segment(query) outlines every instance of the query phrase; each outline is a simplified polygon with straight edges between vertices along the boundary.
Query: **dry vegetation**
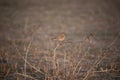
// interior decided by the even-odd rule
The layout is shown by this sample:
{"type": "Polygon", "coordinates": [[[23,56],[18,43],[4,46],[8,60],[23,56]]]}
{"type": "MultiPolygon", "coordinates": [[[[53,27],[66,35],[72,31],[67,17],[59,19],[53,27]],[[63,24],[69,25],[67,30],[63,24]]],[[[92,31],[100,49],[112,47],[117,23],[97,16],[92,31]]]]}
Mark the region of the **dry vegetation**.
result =
{"type": "Polygon", "coordinates": [[[119,28],[120,22],[120,9],[118,0],[34,0],[19,0],[21,1],[15,0],[0,0],[0,58],[0,80],[120,80],[120,32],[119,28]],[[66,37],[65,40],[57,41],[52,39],[55,36],[60,34],[64,33],[66,37]]]}
{"type": "Polygon", "coordinates": [[[25,42],[13,41],[9,43],[11,45],[6,47],[2,46],[0,52],[1,50],[0,59],[0,75],[1,79],[6,80],[119,80],[120,74],[119,76],[120,70],[120,65],[119,60],[120,62],[119,56],[114,58],[115,57],[111,54],[116,54],[111,46],[112,46],[115,41],[119,38],[119,33],[116,37],[111,44],[104,48],[98,47],[100,48],[95,47],[93,39],[95,37],[91,32],[91,34],[87,36],[81,41],[74,42],[70,40],[65,40],[60,42],[58,41],[53,41],[54,45],[50,50],[42,50],[36,47],[32,46],[32,44],[34,40],[34,35],[32,36],[30,41],[29,42],[25,42]],[[21,48],[23,49],[19,48],[19,45],[22,45],[20,44],[25,45],[21,48]],[[12,51],[14,55],[10,55],[11,52],[8,51],[12,51]]]}

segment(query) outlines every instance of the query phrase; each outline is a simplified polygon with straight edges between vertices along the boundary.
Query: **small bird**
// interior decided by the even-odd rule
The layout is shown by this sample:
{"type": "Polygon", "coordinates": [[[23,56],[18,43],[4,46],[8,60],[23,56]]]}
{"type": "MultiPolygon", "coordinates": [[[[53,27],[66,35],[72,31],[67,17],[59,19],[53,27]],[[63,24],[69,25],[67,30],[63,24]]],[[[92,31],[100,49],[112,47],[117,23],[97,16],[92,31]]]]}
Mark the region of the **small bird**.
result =
{"type": "Polygon", "coordinates": [[[91,33],[86,37],[85,41],[89,42],[90,44],[94,44],[95,42],[95,35],[92,33],[91,33]]]}
{"type": "Polygon", "coordinates": [[[92,40],[90,39],[94,38],[94,34],[92,33],[90,33],[86,38],[88,40],[92,40]]]}
{"type": "Polygon", "coordinates": [[[65,40],[65,34],[60,34],[60,35],[54,38],[53,39],[61,42],[65,40]]]}

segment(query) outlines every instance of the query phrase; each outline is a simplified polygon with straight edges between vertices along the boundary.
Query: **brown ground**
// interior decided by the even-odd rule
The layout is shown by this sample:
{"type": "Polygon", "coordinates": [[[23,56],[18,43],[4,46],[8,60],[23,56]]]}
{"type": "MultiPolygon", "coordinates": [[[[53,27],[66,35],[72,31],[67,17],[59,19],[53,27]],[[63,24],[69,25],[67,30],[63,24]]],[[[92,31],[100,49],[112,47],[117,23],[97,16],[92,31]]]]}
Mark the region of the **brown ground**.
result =
{"type": "MultiPolygon", "coordinates": [[[[33,57],[33,52],[34,53],[35,53],[34,49],[35,49],[39,50],[34,55],[35,56],[41,55],[43,53],[52,52],[52,50],[55,46],[54,43],[56,42],[50,39],[61,33],[65,33],[66,34],[66,38],[65,42],[72,42],[72,44],[65,43],[66,45],[67,46],[60,47],[60,52],[58,49],[58,54],[65,50],[68,50],[68,52],[76,54],[77,52],[74,53],[75,46],[80,44],[81,41],[83,41],[82,46],[83,52],[90,47],[90,49],[98,49],[98,51],[93,52],[96,53],[100,53],[100,50],[109,48],[111,54],[105,59],[111,60],[107,62],[108,65],[112,59],[112,63],[116,62],[118,67],[120,65],[119,61],[120,61],[120,31],[119,25],[120,27],[120,1],[118,0],[67,0],[1,0],[0,3],[0,43],[1,51],[4,47],[4,51],[0,53],[9,53],[8,56],[10,60],[9,61],[10,64],[14,64],[16,63],[14,60],[16,52],[15,49],[15,45],[12,45],[14,41],[17,47],[24,56],[24,49],[31,40],[32,36],[32,31],[34,34],[34,39],[32,42],[32,49],[30,49],[30,52],[33,57]],[[87,42],[84,42],[84,38],[90,34],[94,34],[94,39],[92,36],[92,41],[95,42],[89,45],[87,42]]],[[[117,77],[112,77],[112,79],[110,75],[106,78],[102,79],[99,80],[119,80],[120,75],[116,78],[117,77]]],[[[88,60],[89,62],[89,58],[87,58],[88,60]]],[[[33,62],[35,63],[34,59],[33,62]]],[[[68,54],[71,55],[73,54],[68,54]]],[[[18,61],[21,62],[23,61],[18,61]]],[[[76,63],[78,62],[77,60],[76,63]]]]}

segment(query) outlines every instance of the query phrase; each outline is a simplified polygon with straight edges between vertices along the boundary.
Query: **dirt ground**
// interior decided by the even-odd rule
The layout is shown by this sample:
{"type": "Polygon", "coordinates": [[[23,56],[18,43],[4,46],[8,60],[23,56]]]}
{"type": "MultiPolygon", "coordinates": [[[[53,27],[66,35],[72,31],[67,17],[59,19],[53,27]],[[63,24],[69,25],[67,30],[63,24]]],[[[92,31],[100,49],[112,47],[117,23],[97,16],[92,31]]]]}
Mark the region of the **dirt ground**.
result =
{"type": "MultiPolygon", "coordinates": [[[[14,55],[14,47],[12,46],[12,42],[16,42],[17,47],[21,50],[22,50],[25,43],[27,43],[26,44],[30,42],[32,37],[34,36],[34,40],[32,42],[32,48],[36,48],[40,50],[37,53],[43,52],[41,51],[46,50],[51,50],[53,47],[54,49],[54,45],[55,41],[51,40],[54,36],[64,33],[66,36],[65,42],[69,41],[73,43],[74,45],[79,43],[75,43],[78,42],[84,41],[84,40],[88,35],[93,34],[94,38],[92,38],[94,48],[104,49],[105,48],[110,48],[111,52],[110,59],[112,59],[116,60],[120,58],[120,1],[118,0],[0,0],[0,48],[5,47],[5,51],[7,47],[7,52],[9,53],[10,57],[14,55]]],[[[109,80],[119,80],[120,74],[118,78],[110,79],[109,80]]],[[[85,43],[84,47],[88,46],[86,42],[85,43]]],[[[11,59],[12,62],[14,63],[14,60],[11,59]]],[[[115,61],[119,63],[119,67],[120,65],[119,61],[115,61]]],[[[100,79],[103,80],[107,80],[109,79],[100,79]]]]}

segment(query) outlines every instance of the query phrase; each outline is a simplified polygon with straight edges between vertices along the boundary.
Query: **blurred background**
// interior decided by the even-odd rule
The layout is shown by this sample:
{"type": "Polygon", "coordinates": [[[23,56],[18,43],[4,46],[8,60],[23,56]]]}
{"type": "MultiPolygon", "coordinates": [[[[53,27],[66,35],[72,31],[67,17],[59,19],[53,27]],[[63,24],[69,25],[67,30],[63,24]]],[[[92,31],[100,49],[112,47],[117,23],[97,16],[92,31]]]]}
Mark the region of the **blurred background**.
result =
{"type": "MultiPolygon", "coordinates": [[[[50,50],[50,51],[55,47],[54,45],[55,41],[52,40],[52,38],[59,34],[64,33],[66,36],[65,42],[69,41],[73,43],[72,48],[73,50],[73,45],[78,44],[83,41],[85,40],[85,38],[91,37],[90,40],[92,40],[92,47],[101,49],[104,48],[110,48],[112,54],[110,55],[115,59],[116,59],[120,58],[120,54],[119,56],[120,50],[120,1],[118,0],[0,0],[0,44],[1,50],[4,46],[4,50],[8,52],[9,53],[9,57],[14,56],[14,48],[13,43],[15,42],[18,47],[21,50],[25,50],[23,49],[25,45],[25,44],[30,42],[33,37],[34,37],[33,41],[32,42],[32,48],[37,48],[39,53],[43,50],[50,50]]],[[[84,47],[88,47],[88,43],[86,41],[83,46],[84,47]]],[[[11,58],[11,63],[15,61],[11,58]]]]}
{"type": "Polygon", "coordinates": [[[119,24],[120,26],[120,5],[119,7],[120,1],[118,0],[89,0],[91,1],[87,0],[20,0],[22,1],[14,0],[10,0],[12,1],[6,0],[0,0],[0,39],[5,40],[24,40],[28,41],[29,40],[31,36],[31,32],[34,31],[35,33],[35,39],[36,37],[34,44],[36,44],[37,45],[40,41],[42,46],[42,47],[46,47],[46,43],[50,37],[52,37],[57,34],[64,33],[68,36],[67,37],[73,40],[79,40],[83,38],[84,36],[90,34],[88,33],[92,33],[99,39],[101,35],[106,41],[107,39],[107,43],[110,44],[112,40],[110,40],[109,40],[112,35],[112,39],[113,39],[116,34],[120,31],[119,24]]]}

